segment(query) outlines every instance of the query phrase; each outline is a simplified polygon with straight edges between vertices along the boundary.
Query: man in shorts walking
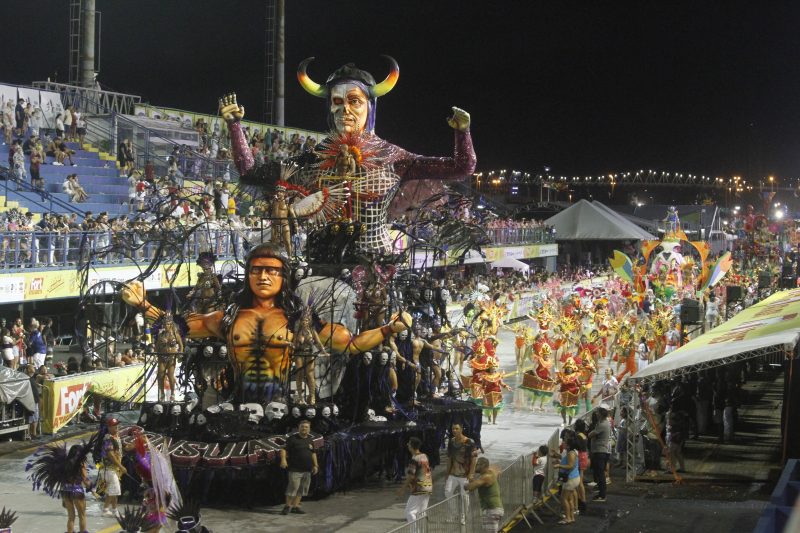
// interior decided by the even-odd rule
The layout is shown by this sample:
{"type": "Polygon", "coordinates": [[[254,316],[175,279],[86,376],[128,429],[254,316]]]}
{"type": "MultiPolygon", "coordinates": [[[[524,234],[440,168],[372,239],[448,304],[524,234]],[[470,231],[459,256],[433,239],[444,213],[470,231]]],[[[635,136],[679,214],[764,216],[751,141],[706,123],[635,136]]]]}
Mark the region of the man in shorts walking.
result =
{"type": "Polygon", "coordinates": [[[313,445],[313,439],[310,433],[310,424],[309,420],[302,420],[298,427],[298,433],[293,434],[288,438],[284,447],[280,452],[281,461],[280,466],[284,469],[288,469],[288,482],[286,492],[286,502],[281,512],[282,515],[287,515],[291,512],[297,514],[306,514],[300,507],[301,498],[307,495],[310,487],[311,477],[318,472],[318,466],[317,457],[313,445]]]}

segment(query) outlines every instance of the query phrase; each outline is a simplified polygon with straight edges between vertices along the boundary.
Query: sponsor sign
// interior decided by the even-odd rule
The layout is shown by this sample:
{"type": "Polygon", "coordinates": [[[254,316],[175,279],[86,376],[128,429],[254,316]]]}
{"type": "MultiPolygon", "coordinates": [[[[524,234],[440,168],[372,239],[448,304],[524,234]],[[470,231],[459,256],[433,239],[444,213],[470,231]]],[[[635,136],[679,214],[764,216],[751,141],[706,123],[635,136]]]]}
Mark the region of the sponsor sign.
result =
{"type": "Polygon", "coordinates": [[[43,433],[53,434],[63,427],[75,416],[79,414],[85,403],[89,393],[119,401],[132,402],[141,402],[144,397],[144,386],[134,385],[144,372],[144,364],[137,364],[124,367],[77,374],[45,381],[42,388],[41,407],[40,415],[43,433]]]}

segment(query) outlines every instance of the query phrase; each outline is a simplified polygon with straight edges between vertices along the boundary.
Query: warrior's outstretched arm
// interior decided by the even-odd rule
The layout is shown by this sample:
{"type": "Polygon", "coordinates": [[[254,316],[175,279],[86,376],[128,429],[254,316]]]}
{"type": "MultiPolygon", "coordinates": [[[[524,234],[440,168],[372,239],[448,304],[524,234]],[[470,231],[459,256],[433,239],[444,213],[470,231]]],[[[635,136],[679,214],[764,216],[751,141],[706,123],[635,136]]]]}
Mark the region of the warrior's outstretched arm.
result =
{"type": "Polygon", "coordinates": [[[337,324],[325,324],[319,333],[322,343],[331,347],[333,351],[341,353],[356,354],[364,352],[382,344],[392,334],[407,329],[412,322],[412,317],[407,313],[403,312],[402,314],[394,314],[389,324],[373,329],[364,331],[354,337],[344,326],[337,324]]]}
{"type": "Polygon", "coordinates": [[[452,179],[465,177],[474,173],[477,161],[469,129],[462,131],[456,129],[454,132],[455,140],[453,157],[438,157],[424,156],[403,151],[402,155],[395,163],[395,170],[402,180],[434,179],[452,179]]]}
{"type": "Polygon", "coordinates": [[[254,159],[243,132],[239,121],[235,120],[227,123],[230,135],[232,154],[235,165],[240,175],[246,174],[254,165],[254,159]]]}
{"type": "Polygon", "coordinates": [[[244,115],[244,107],[237,103],[235,93],[221,98],[219,103],[220,109],[220,114],[226,122],[229,131],[233,158],[236,167],[240,175],[246,174],[254,165],[254,159],[242,129],[240,122],[244,115]]]}

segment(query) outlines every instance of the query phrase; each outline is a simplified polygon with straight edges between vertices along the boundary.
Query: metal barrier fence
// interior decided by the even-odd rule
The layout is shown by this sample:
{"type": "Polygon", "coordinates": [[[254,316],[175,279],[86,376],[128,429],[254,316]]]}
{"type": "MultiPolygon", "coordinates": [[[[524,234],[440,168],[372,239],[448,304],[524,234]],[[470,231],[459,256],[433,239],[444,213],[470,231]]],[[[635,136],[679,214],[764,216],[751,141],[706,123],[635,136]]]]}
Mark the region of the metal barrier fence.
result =
{"type": "Polygon", "coordinates": [[[481,530],[481,520],[480,509],[477,503],[477,496],[473,494],[469,495],[461,492],[427,508],[425,512],[416,521],[404,524],[392,530],[388,533],[465,533],[481,530]]]}
{"type": "MultiPolygon", "coordinates": [[[[91,260],[93,265],[104,264],[122,264],[152,260],[161,248],[161,244],[155,240],[146,241],[144,235],[135,231],[109,231],[39,232],[18,231],[14,232],[0,232],[0,268],[10,271],[28,268],[60,268],[69,267],[91,260]]],[[[243,236],[238,233],[222,229],[210,229],[196,232],[190,235],[180,244],[185,257],[197,257],[200,251],[212,250],[219,259],[235,258],[237,250],[241,253],[243,236]]]]}
{"type": "Polygon", "coordinates": [[[525,228],[499,228],[487,229],[487,233],[494,244],[514,244],[537,243],[554,243],[556,235],[554,229],[549,226],[541,226],[543,227],[525,228]]]}

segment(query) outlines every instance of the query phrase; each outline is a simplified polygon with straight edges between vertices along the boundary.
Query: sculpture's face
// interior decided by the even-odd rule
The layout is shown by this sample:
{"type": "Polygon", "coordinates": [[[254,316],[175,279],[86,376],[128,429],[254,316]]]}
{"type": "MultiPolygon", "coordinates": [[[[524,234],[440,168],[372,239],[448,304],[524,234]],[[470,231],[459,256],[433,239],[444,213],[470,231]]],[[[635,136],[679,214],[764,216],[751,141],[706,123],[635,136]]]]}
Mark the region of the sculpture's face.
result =
{"type": "Polygon", "coordinates": [[[280,259],[265,257],[259,257],[252,260],[249,271],[249,281],[251,290],[256,297],[262,299],[270,299],[276,297],[279,293],[282,286],[282,280],[283,264],[280,259]]]}
{"type": "Polygon", "coordinates": [[[331,90],[331,114],[333,115],[336,128],[339,133],[359,133],[364,131],[366,125],[369,109],[369,102],[367,97],[361,89],[353,84],[346,83],[334,86],[331,90]]]}

